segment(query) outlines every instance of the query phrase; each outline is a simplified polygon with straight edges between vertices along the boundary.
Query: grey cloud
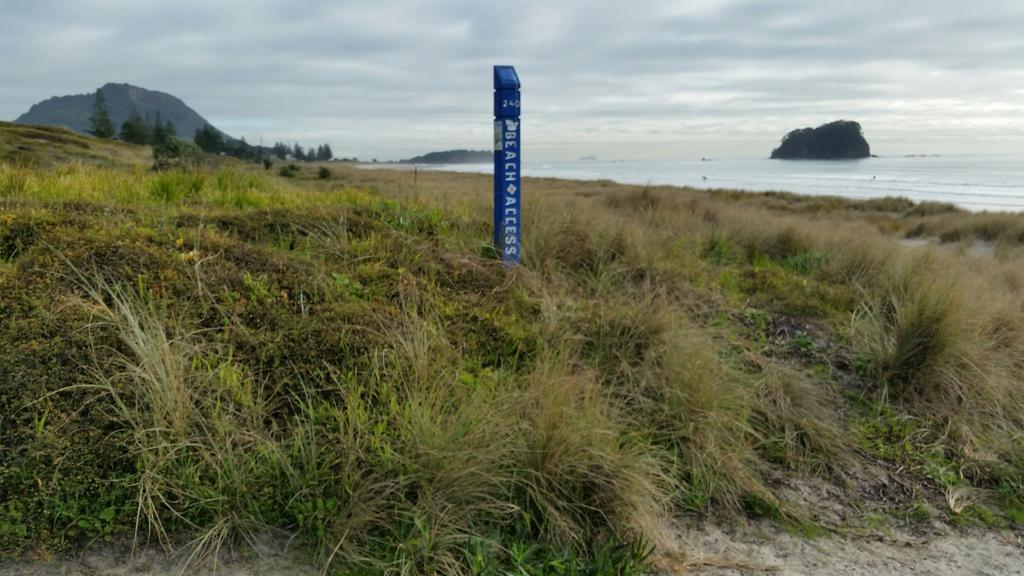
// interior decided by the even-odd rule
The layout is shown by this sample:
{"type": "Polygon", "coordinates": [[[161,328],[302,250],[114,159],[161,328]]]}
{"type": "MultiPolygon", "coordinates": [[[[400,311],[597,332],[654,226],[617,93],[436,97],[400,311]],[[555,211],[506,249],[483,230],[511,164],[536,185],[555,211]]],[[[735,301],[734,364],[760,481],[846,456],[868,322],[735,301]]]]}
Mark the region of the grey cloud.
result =
{"type": "Polygon", "coordinates": [[[396,158],[445,147],[488,147],[490,64],[515,63],[523,78],[528,144],[551,157],[575,157],[598,145],[613,154],[691,154],[718,141],[740,154],[763,154],[787,129],[843,117],[856,118],[884,144],[937,126],[952,129],[968,149],[1014,145],[1024,150],[1024,5],[1016,0],[978,0],[970,5],[932,0],[829,2],[807,0],[581,1],[496,3],[465,0],[402,0],[395,2],[312,1],[299,4],[264,0],[211,2],[191,0],[160,4],[120,0],[0,0],[0,59],[7,69],[0,90],[0,118],[14,118],[34,102],[55,94],[88,92],[108,81],[129,82],[178,95],[213,122],[252,141],[297,140],[307,145],[329,140],[339,153],[396,158]]]}

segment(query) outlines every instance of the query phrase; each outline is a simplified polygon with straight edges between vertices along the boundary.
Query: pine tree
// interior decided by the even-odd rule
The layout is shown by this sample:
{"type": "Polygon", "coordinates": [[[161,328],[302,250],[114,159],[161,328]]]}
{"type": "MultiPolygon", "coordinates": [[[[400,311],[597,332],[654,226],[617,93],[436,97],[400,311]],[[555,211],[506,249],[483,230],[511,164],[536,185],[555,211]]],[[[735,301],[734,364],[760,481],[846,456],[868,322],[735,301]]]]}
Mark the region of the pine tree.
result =
{"type": "Polygon", "coordinates": [[[244,136],[241,136],[235,148],[234,156],[243,159],[251,159],[255,158],[255,149],[249,144],[244,136]]]}
{"type": "Polygon", "coordinates": [[[328,143],[323,144],[323,156],[322,160],[326,161],[330,161],[334,158],[332,149],[328,143]]]}
{"type": "Polygon", "coordinates": [[[176,126],[169,120],[164,124],[164,131],[166,142],[170,142],[176,140],[177,136],[176,126]]]}
{"type": "Polygon", "coordinates": [[[280,160],[285,160],[288,153],[289,153],[289,149],[287,145],[278,141],[274,146],[272,150],[273,154],[280,160]]]}
{"type": "Polygon", "coordinates": [[[162,119],[161,113],[158,110],[149,133],[150,137],[150,143],[155,146],[161,145],[167,142],[168,138],[165,125],[162,119]]]}
{"type": "Polygon", "coordinates": [[[139,114],[137,109],[133,108],[132,112],[128,119],[122,125],[120,133],[120,137],[123,141],[134,144],[144,145],[149,143],[150,139],[149,128],[146,122],[139,114]]]}
{"type": "Polygon", "coordinates": [[[209,153],[218,153],[224,150],[225,146],[222,135],[208,123],[196,131],[194,138],[194,142],[203,150],[209,153]]]}
{"type": "Polygon", "coordinates": [[[304,161],[307,159],[306,154],[301,146],[297,143],[295,143],[293,149],[293,155],[296,160],[300,160],[304,161]]]}
{"type": "Polygon", "coordinates": [[[99,138],[113,138],[115,135],[115,129],[113,123],[110,118],[104,95],[101,90],[97,90],[94,97],[93,115],[89,119],[89,133],[99,138]]]}

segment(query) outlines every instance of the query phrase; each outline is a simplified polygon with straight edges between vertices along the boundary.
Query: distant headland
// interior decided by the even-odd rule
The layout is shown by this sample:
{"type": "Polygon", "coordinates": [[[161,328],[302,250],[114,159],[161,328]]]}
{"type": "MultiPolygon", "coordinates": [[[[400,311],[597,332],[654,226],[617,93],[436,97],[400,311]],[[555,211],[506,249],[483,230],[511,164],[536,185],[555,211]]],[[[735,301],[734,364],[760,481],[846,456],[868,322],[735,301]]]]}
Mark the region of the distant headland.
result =
{"type": "Polygon", "coordinates": [[[446,151],[432,152],[419,156],[401,161],[401,163],[414,164],[483,164],[493,161],[493,152],[486,151],[464,150],[450,150],[446,151]]]}
{"type": "MultiPolygon", "coordinates": [[[[107,83],[95,92],[84,94],[53,97],[35,104],[28,111],[17,118],[14,123],[30,125],[61,126],[82,134],[88,134],[90,129],[90,116],[94,114],[95,94],[99,91],[105,98],[105,102],[114,130],[118,129],[135,114],[142,117],[159,118],[173,126],[177,136],[189,140],[198,132],[211,124],[178,98],[167,93],[149,90],[128,84],[107,83]]],[[[221,137],[231,139],[224,132],[214,129],[221,137]]]]}
{"type": "Polygon", "coordinates": [[[803,159],[824,160],[870,158],[870,146],[863,136],[860,124],[853,121],[839,120],[814,128],[809,127],[794,130],[785,135],[779,147],[771,152],[771,159],[803,159]]]}

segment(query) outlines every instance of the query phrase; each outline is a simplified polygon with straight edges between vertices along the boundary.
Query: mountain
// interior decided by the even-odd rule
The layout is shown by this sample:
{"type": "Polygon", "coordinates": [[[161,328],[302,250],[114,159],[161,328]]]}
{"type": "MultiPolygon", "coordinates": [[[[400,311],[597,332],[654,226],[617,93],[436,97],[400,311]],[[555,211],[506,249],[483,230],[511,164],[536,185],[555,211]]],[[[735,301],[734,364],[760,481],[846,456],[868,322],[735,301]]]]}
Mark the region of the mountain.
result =
{"type": "MultiPolygon", "coordinates": [[[[122,123],[127,120],[134,107],[141,115],[155,117],[158,112],[164,121],[172,122],[180,139],[191,139],[196,131],[208,123],[205,119],[178,98],[169,94],[126,84],[109,83],[100,88],[105,98],[108,109],[116,130],[120,129],[122,123]]],[[[79,133],[88,133],[88,120],[93,111],[94,93],[53,97],[33,105],[30,110],[16,119],[15,124],[61,126],[79,133]]]]}
{"type": "Polygon", "coordinates": [[[489,163],[493,161],[493,152],[485,151],[461,150],[451,150],[449,151],[433,152],[402,161],[402,163],[421,164],[474,164],[489,163]]]}
{"type": "Polygon", "coordinates": [[[870,146],[863,136],[860,124],[853,121],[838,120],[815,128],[804,128],[791,131],[783,139],[779,147],[772,151],[771,159],[825,159],[829,160],[866,158],[870,156],[870,146]]]}

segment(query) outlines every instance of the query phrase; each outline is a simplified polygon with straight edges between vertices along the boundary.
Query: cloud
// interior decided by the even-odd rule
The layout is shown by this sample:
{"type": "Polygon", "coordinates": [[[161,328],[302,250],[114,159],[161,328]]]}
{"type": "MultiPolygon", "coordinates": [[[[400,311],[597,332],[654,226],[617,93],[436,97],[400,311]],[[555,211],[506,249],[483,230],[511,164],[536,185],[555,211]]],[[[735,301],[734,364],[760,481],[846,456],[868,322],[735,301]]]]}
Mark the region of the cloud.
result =
{"type": "Polygon", "coordinates": [[[948,151],[1024,149],[1024,5],[1016,0],[978,0],[969,12],[958,2],[919,0],[836,3],[807,0],[585,1],[486,3],[463,0],[405,0],[375,3],[314,0],[300,4],[264,0],[160,3],[117,0],[0,0],[0,60],[5,63],[5,81],[0,87],[0,118],[14,118],[38,100],[54,95],[89,92],[107,81],[128,82],[178,95],[212,122],[252,142],[297,141],[306,145],[330,141],[338,154],[398,159],[438,148],[487,148],[490,135],[490,65],[515,64],[524,82],[525,146],[543,158],[574,157],[594,151],[608,157],[703,155],[764,155],[788,129],[843,117],[860,120],[879,153],[926,152],[932,140],[948,151]]]}

